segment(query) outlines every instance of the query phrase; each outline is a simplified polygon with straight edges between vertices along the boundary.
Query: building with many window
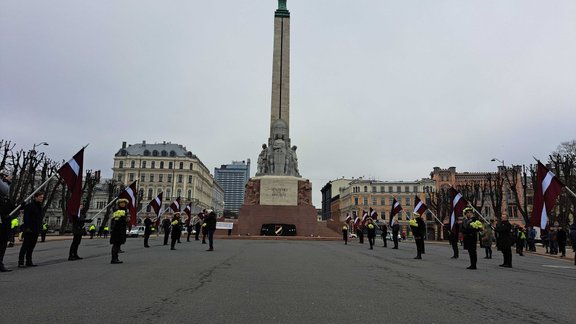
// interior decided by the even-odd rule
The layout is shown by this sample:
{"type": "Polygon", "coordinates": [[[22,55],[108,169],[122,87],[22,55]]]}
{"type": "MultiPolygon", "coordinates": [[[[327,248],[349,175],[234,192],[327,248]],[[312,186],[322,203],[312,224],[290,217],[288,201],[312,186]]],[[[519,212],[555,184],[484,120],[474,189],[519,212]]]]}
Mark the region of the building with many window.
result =
{"type": "Polygon", "coordinates": [[[214,176],[217,182],[221,185],[224,190],[224,215],[234,217],[238,215],[240,207],[243,204],[244,200],[245,185],[250,178],[250,158],[246,161],[234,161],[230,164],[223,165],[219,168],[215,168],[214,172],[214,176]]]}
{"type": "MultiPolygon", "coordinates": [[[[168,142],[149,144],[144,141],[142,143],[127,145],[125,141],[114,157],[113,179],[127,185],[138,179],[138,189],[142,197],[143,205],[146,206],[148,202],[162,192],[165,206],[169,206],[174,199],[181,197],[182,210],[188,203],[192,203],[193,213],[199,212],[202,208],[211,208],[217,211],[214,200],[215,187],[214,179],[209,170],[198,157],[181,145],[168,142]]],[[[216,204],[224,203],[221,198],[216,197],[216,204]]]]}

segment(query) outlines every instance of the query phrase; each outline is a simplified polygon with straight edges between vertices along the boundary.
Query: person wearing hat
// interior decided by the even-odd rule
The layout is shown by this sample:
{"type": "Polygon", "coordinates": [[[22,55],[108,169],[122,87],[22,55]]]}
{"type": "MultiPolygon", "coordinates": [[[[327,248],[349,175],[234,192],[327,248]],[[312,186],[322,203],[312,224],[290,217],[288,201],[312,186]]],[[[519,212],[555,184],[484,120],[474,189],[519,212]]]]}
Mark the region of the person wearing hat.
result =
{"type": "Polygon", "coordinates": [[[119,264],[123,262],[118,259],[118,255],[120,251],[121,245],[125,243],[126,239],[127,222],[128,212],[128,200],[123,198],[117,200],[117,209],[112,215],[111,223],[111,227],[110,244],[112,244],[111,255],[112,255],[111,264],[119,264]]]}
{"type": "Polygon", "coordinates": [[[175,250],[175,243],[180,240],[179,239],[181,235],[182,230],[181,226],[180,213],[176,212],[173,216],[171,223],[170,222],[171,228],[171,250],[175,250]]]}
{"type": "Polygon", "coordinates": [[[369,243],[369,249],[373,249],[373,247],[375,244],[376,230],[376,226],[373,220],[370,216],[367,221],[367,226],[366,224],[367,230],[367,236],[369,243]]]}
{"type": "Polygon", "coordinates": [[[417,256],[413,259],[422,259],[422,254],[424,254],[424,237],[426,232],[425,224],[420,214],[415,212],[413,214],[414,218],[409,223],[414,237],[417,249],[417,256]]]}
{"type": "Polygon", "coordinates": [[[217,221],[216,214],[213,210],[207,210],[208,215],[207,216],[205,220],[206,226],[207,236],[208,234],[209,247],[210,248],[205,251],[212,251],[214,250],[213,245],[213,239],[214,233],[216,229],[216,225],[217,221]]]}
{"type": "Polygon", "coordinates": [[[168,244],[168,240],[170,233],[170,226],[171,222],[169,216],[167,215],[165,215],[163,220],[162,221],[161,226],[164,232],[164,238],[163,245],[167,245],[168,244]]]}
{"type": "Polygon", "coordinates": [[[464,218],[462,224],[462,230],[464,246],[464,249],[468,251],[470,260],[470,266],[466,268],[473,270],[477,269],[477,242],[478,232],[484,227],[477,219],[474,215],[472,208],[468,207],[463,210],[464,218]]]}
{"type": "Polygon", "coordinates": [[[497,233],[497,248],[502,252],[504,261],[499,267],[503,267],[512,268],[512,252],[511,247],[513,243],[512,231],[512,227],[508,220],[508,216],[505,214],[503,214],[494,231],[497,233]]]}
{"type": "MultiPolygon", "coordinates": [[[[68,261],[82,260],[82,257],[78,256],[78,248],[80,244],[82,239],[83,229],[86,223],[92,222],[92,219],[81,219],[80,215],[72,215],[68,218],[72,220],[72,231],[73,237],[71,245],[69,251],[69,256],[68,261]]],[[[81,203],[78,213],[83,209],[83,205],[81,203]]]]}
{"type": "Polygon", "coordinates": [[[348,237],[348,227],[347,223],[344,223],[342,227],[343,241],[344,239],[345,245],[347,245],[348,237]]]}

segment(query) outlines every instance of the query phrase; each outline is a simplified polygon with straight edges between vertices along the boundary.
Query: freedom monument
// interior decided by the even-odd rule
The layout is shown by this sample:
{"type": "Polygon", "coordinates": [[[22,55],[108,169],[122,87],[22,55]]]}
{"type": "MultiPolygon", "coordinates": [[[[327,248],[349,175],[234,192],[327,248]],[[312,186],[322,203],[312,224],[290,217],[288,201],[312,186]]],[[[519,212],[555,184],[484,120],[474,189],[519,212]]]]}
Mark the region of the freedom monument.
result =
{"type": "Polygon", "coordinates": [[[290,78],[289,74],[290,58],[290,14],[286,6],[286,0],[279,0],[274,20],[274,41],[272,83],[270,133],[267,144],[262,144],[262,150],[258,158],[256,175],[246,183],[244,204],[240,208],[238,223],[238,235],[293,235],[304,236],[317,235],[318,222],[315,209],[312,203],[312,186],[308,179],[302,178],[298,169],[297,148],[291,144],[289,128],[289,119],[290,111],[289,102],[290,78]]]}

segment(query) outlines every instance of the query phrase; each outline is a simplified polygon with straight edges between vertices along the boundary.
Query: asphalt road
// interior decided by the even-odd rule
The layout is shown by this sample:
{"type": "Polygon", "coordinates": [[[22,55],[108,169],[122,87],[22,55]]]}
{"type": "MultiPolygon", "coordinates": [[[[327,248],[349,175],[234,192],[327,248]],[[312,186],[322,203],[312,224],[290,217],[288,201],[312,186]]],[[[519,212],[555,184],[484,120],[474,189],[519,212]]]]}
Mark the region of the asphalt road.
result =
{"type": "Polygon", "coordinates": [[[182,242],[173,252],[154,236],[149,249],[142,248],[142,238],[130,239],[122,248],[127,252],[120,255],[125,264],[110,265],[110,245],[103,239],[83,239],[78,253],[86,259],[78,261],[67,261],[69,241],[54,241],[37,244],[33,260],[40,266],[35,268],[17,269],[16,264],[18,248],[8,248],[4,263],[13,272],[0,274],[0,323],[153,323],[356,323],[361,322],[394,323],[576,323],[576,267],[572,262],[533,255],[513,258],[514,269],[498,268],[503,259],[498,251],[492,260],[482,259],[484,250],[479,250],[479,270],[466,270],[468,263],[467,253],[463,251],[459,260],[450,260],[451,252],[447,243],[427,244],[424,260],[414,260],[416,246],[410,242],[401,243],[399,251],[381,247],[382,240],[374,250],[354,242],[347,245],[337,241],[216,240],[214,252],[205,252],[206,246],[196,242],[182,242]]]}

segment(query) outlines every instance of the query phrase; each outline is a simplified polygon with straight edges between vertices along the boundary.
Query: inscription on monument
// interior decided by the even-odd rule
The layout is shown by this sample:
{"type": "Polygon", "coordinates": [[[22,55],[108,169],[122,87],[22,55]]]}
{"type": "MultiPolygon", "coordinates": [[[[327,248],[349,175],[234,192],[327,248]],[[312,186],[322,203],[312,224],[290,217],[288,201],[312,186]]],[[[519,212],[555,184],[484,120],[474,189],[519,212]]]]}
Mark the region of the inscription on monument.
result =
{"type": "Polygon", "coordinates": [[[280,176],[276,177],[272,176],[269,176],[260,178],[260,205],[271,205],[294,206],[298,205],[298,178],[290,177],[284,177],[280,176]]]}

